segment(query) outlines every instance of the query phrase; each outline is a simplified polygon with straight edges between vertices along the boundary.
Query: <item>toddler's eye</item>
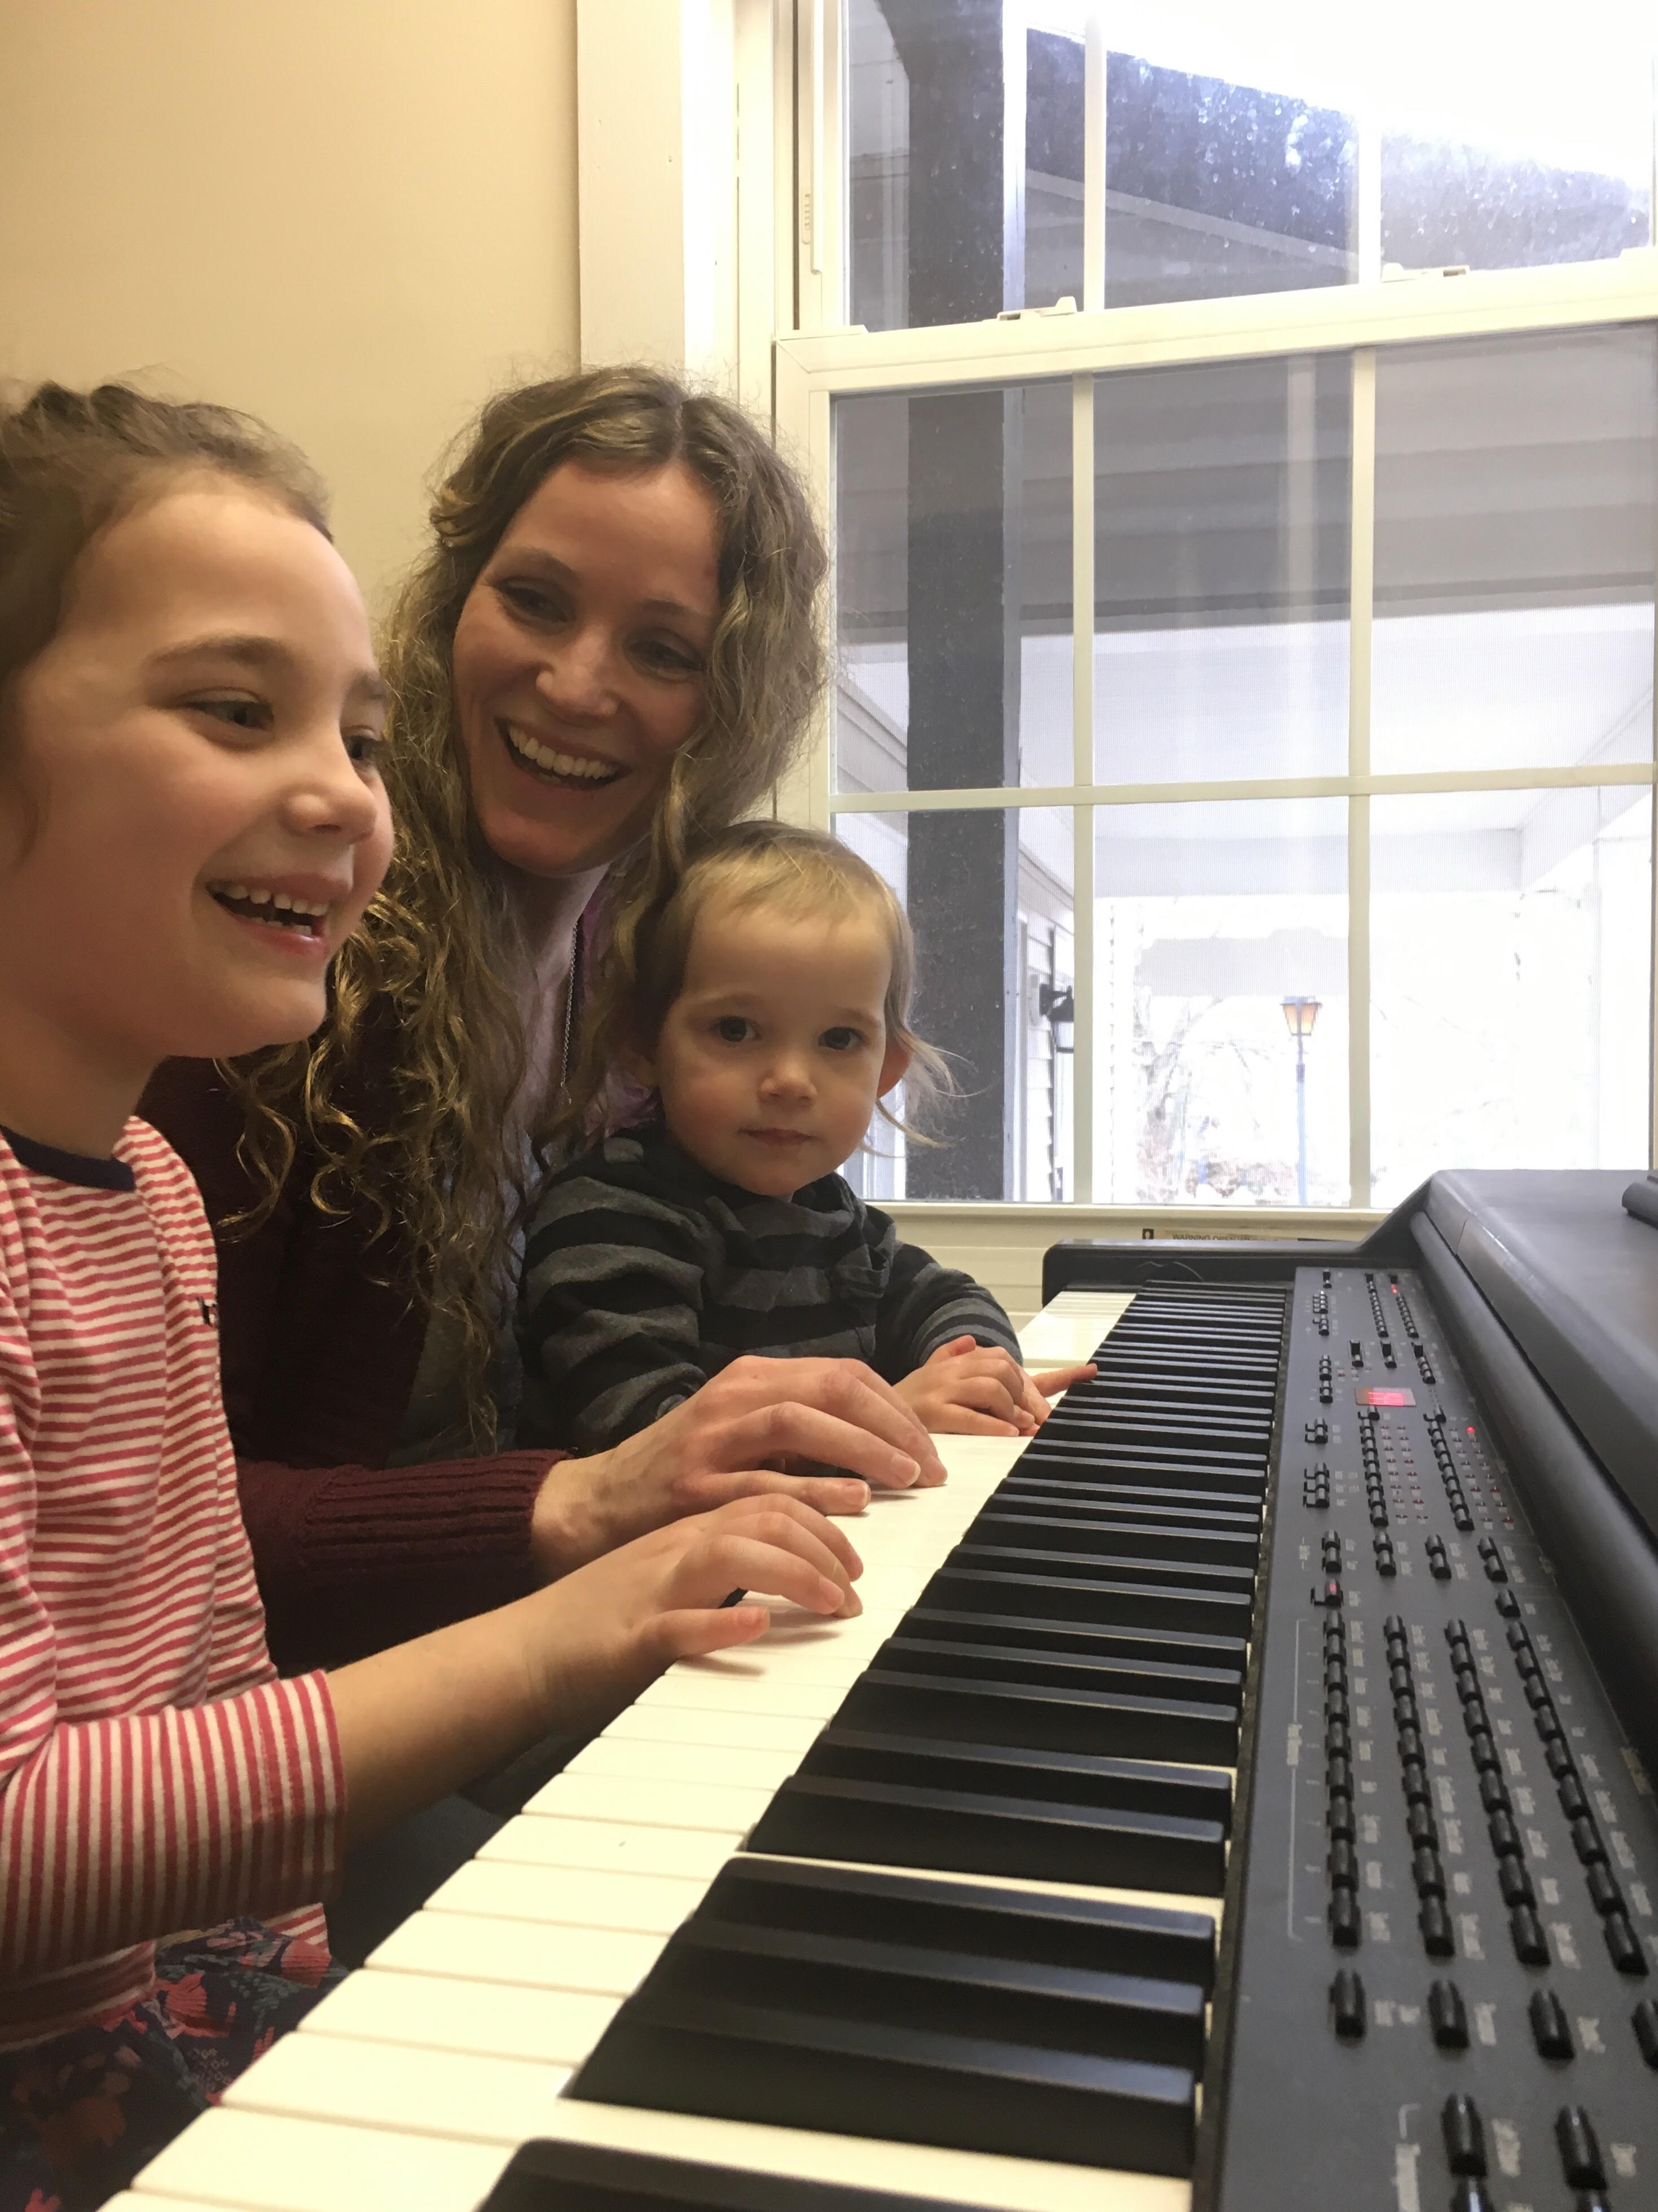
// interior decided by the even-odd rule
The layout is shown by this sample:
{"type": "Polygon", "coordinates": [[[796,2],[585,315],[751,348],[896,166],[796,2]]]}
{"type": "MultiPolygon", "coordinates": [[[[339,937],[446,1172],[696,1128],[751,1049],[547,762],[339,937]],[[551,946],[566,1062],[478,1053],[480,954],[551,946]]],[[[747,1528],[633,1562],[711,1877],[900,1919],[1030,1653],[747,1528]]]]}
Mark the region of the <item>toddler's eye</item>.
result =
{"type": "Polygon", "coordinates": [[[734,1016],[720,1017],[714,1025],[715,1032],[721,1041],[732,1044],[738,1044],[747,1041],[751,1032],[751,1025],[745,1018],[734,1016]]]}
{"type": "Polygon", "coordinates": [[[823,1032],[820,1042],[828,1050],[837,1053],[855,1049],[862,1042],[861,1033],[851,1026],[837,1026],[823,1032]]]}
{"type": "Polygon", "coordinates": [[[387,742],[382,736],[372,732],[347,732],[343,740],[349,758],[359,769],[374,770],[379,769],[387,750],[387,742]]]}

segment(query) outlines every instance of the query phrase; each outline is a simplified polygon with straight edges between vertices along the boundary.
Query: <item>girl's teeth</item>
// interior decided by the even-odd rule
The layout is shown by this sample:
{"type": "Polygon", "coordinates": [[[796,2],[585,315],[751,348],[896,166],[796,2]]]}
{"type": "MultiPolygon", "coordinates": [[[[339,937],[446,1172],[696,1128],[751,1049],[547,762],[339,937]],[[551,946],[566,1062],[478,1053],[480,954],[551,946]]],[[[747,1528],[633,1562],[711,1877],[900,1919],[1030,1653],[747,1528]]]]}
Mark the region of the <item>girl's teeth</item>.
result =
{"type": "Polygon", "coordinates": [[[291,910],[296,903],[289,895],[279,891],[274,895],[274,906],[279,910],[291,910]]]}
{"type": "Polygon", "coordinates": [[[257,904],[270,903],[272,896],[268,890],[256,888],[249,891],[247,896],[251,902],[257,904]]]}

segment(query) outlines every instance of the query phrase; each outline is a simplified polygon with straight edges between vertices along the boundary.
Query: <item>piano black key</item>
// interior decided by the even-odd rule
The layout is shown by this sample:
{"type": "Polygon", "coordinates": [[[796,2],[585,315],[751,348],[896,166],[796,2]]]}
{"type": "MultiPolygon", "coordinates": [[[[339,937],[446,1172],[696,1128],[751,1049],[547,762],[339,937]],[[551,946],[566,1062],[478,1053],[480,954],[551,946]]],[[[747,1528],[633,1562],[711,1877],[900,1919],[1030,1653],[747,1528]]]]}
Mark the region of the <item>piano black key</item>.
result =
{"type": "Polygon", "coordinates": [[[920,2031],[952,2033],[970,2020],[975,2036],[1196,2069],[1202,2064],[1206,1997],[1199,1986],[871,1939],[694,1919],[671,1940],[653,1978],[664,1991],[714,1996],[740,2002],[793,2008],[808,1988],[812,2012],[842,2020],[882,2022],[920,2031]]]}
{"type": "Polygon", "coordinates": [[[1116,1807],[1212,1822],[1229,1833],[1233,1808],[1230,1775],[1212,1768],[1050,1752],[1036,1753],[1000,1745],[969,1744],[843,1727],[836,1723],[824,1729],[805,1756],[799,1771],[888,1782],[911,1782],[971,1792],[1045,1796],[1060,1802],[1116,1807]]]}
{"type": "Polygon", "coordinates": [[[479,2212],[973,2212],[973,2209],[905,2194],[667,2157],[628,2149],[543,2138],[519,2146],[479,2212]]]}
{"type": "Polygon", "coordinates": [[[1242,1500],[1231,1491],[1207,1492],[1105,1480],[1089,1481],[1078,1474],[1060,1474],[1051,1472],[1023,1475],[1016,1469],[998,1489],[999,1503],[1074,1508],[1131,1509],[1136,1515],[1165,1517],[1176,1525],[1194,1519],[1246,1532],[1260,1527],[1261,1515],[1259,1507],[1242,1500]]]}
{"type": "Polygon", "coordinates": [[[1039,1960],[1133,1976],[1193,1983],[1207,1992],[1212,1989],[1215,1967],[1214,1926],[1206,1916],[1109,1899],[950,1881],[872,1868],[804,1866],[755,1856],[752,1844],[720,1870],[698,1911],[701,1917],[838,1933],[889,1936],[932,1948],[970,1949],[981,1955],[1039,1960]]]}
{"type": "Polygon", "coordinates": [[[1151,1586],[1168,1583],[1214,1589],[1218,1594],[1252,1595],[1255,1577],[1252,1568],[1184,1559],[1164,1553],[1089,1552],[1059,1547],[1054,1541],[1031,1547],[1011,1542],[993,1544],[975,1540],[969,1532],[951,1553],[948,1564],[1006,1569],[1016,1572],[1076,1578],[1121,1578],[1151,1586]]]}
{"type": "Polygon", "coordinates": [[[1220,1667],[1239,1674],[1245,1670],[1249,1648],[1243,1638],[1174,1633],[1130,1625],[1101,1625],[1062,1620],[970,1613],[919,1605],[902,1616],[897,1632],[908,1638],[956,1642],[981,1642],[1063,1655],[1068,1652],[1135,1657],[1163,1655],[1179,1662],[1220,1667]]]}
{"type": "Polygon", "coordinates": [[[1225,1881],[1224,1837],[1220,1824],[1110,1807],[1069,1804],[1037,1796],[979,1794],[898,1784],[855,1781],[802,1771],[784,1781],[752,1832],[750,1848],[793,1856],[1218,1897],[1225,1881]]]}
{"type": "Polygon", "coordinates": [[[658,1993],[652,1976],[614,2021],[569,2092],[586,2099],[820,2130],[1179,2175],[1190,2172],[1195,2128],[1195,2080],[1186,2069],[863,2021],[847,2022],[804,2011],[658,1993]]]}
{"type": "Polygon", "coordinates": [[[1058,1549],[1078,1553],[1152,1558],[1233,1566],[1242,1572],[1254,1573],[1259,1557],[1259,1535],[1191,1521],[1143,1520],[1105,1510],[1090,1513],[1033,1510],[1021,1502],[1005,1506],[1000,1501],[978,1514],[964,1534],[969,1543],[1058,1549]]]}
{"type": "Polygon", "coordinates": [[[1227,1766],[1236,1764],[1239,1707],[1224,1701],[1058,1688],[1010,1680],[976,1680],[877,1665],[866,1670],[850,1690],[835,1717],[844,1725],[938,1736],[951,1741],[999,1742],[1022,1748],[1193,1762],[1227,1766]]]}
{"type": "Polygon", "coordinates": [[[1161,1631],[1244,1638],[1250,1632],[1254,1593],[1161,1583],[1147,1580],[1017,1571],[1009,1565],[981,1565],[962,1559],[958,1548],[927,1583],[920,1602],[930,1607],[1046,1617],[1102,1625],[1142,1626],[1161,1631]]]}
{"type": "Polygon", "coordinates": [[[1048,1687],[1128,1692],[1134,1695],[1220,1700],[1234,1707],[1241,1702],[1243,1683],[1241,1670],[1195,1665],[1173,1656],[1174,1647],[1163,1645],[1154,1654],[1062,1655],[986,1642],[908,1637],[902,1622],[899,1633],[883,1644],[874,1663],[883,1668],[945,1674],[982,1681],[1035,1682],[1048,1687]]]}

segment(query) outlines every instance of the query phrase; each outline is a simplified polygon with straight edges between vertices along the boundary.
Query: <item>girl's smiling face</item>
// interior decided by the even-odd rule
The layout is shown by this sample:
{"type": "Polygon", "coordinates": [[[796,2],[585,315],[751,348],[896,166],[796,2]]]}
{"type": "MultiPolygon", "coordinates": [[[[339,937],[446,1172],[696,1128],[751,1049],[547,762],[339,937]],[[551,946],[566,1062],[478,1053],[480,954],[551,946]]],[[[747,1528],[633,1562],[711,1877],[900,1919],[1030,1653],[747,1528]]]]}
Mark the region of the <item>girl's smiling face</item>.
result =
{"type": "Polygon", "coordinates": [[[392,842],[389,810],[378,766],[385,708],[362,602],[346,565],[320,532],[266,496],[205,474],[190,478],[106,528],[76,563],[56,635],[9,687],[0,728],[0,1032],[117,1093],[170,1054],[218,1058],[306,1036],[325,1017],[327,962],[359,921],[384,872],[392,842]]]}
{"type": "Polygon", "coordinates": [[[514,516],[465,602],[452,646],[453,690],[473,807],[485,842],[506,865],[531,877],[554,878],[605,868],[644,836],[665,785],[674,754],[694,731],[704,705],[706,664],[720,611],[718,520],[711,495],[689,470],[677,462],[646,472],[600,469],[567,460],[551,471],[514,516]]]}

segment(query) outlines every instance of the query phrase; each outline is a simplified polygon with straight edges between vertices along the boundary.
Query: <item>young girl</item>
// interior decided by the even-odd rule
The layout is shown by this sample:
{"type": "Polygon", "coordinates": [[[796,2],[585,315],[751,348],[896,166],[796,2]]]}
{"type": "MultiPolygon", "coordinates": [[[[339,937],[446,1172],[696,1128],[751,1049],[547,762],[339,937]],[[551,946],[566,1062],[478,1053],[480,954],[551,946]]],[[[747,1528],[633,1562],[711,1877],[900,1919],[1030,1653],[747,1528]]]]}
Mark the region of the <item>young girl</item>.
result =
{"type": "Polygon", "coordinates": [[[1093,1373],[1091,1366],[1026,1375],[1009,1319],[988,1291],[898,1239],[891,1218],[859,1200],[836,1171],[861,1143],[874,1110],[908,1073],[937,1081],[943,1064],[908,1027],[914,955],[907,918],[887,884],[836,840],[773,822],[749,822],[702,842],[665,902],[612,945],[598,989],[568,1118],[578,1125],[600,1109],[611,1068],[620,1068],[655,1093],[653,1121],[609,1138],[551,1181],[530,1224],[522,1315],[526,1394],[519,1441],[572,1435],[582,1448],[601,1449],[649,1424],[741,1354],[860,1358],[876,1368],[934,1431],[1028,1435],[1047,1414],[1047,1395],[1093,1373]]]}
{"type": "Polygon", "coordinates": [[[819,1613],[856,1610],[847,1540],[796,1499],[755,1498],[661,1530],[514,1604],[334,1672],[277,1680],[268,1659],[219,1392],[213,1249],[196,1191],[175,1155],[131,1110],[164,1055],[228,1056],[306,1036],[325,1015],[327,965],[379,885],[392,836],[379,767],[384,704],[361,604],[301,464],[234,416],[156,404],[114,386],[83,397],[49,386],[0,422],[0,2209],[95,2206],[312,2002],[329,1965],[319,1908],[347,1845],[551,1730],[595,1724],[674,1657],[748,1640],[765,1626],[763,1607],[717,1607],[735,1586],[774,1592],[819,1613]]]}

